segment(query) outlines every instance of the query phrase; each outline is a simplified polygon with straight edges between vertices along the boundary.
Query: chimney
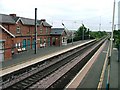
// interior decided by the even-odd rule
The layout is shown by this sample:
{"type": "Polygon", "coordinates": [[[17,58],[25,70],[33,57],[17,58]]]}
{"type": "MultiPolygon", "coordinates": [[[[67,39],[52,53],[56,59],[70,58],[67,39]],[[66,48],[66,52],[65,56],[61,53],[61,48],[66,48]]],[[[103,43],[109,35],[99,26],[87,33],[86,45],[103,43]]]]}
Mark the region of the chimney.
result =
{"type": "Polygon", "coordinates": [[[11,16],[16,17],[16,14],[8,14],[11,16]]]}
{"type": "Polygon", "coordinates": [[[44,19],[42,19],[40,20],[45,22],[47,20],[44,19]]]}

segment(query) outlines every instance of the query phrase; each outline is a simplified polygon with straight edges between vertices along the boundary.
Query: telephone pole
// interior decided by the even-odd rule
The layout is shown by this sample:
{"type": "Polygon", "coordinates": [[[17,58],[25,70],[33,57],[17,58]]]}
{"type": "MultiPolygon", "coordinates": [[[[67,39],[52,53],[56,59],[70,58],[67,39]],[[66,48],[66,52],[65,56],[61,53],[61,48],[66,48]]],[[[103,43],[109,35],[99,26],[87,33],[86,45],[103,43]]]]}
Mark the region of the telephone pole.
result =
{"type": "Polygon", "coordinates": [[[82,24],[82,30],[83,28],[82,33],[82,40],[84,40],[84,24],[82,24]]]}
{"type": "Polygon", "coordinates": [[[35,8],[35,55],[37,52],[37,8],[35,8]]]}

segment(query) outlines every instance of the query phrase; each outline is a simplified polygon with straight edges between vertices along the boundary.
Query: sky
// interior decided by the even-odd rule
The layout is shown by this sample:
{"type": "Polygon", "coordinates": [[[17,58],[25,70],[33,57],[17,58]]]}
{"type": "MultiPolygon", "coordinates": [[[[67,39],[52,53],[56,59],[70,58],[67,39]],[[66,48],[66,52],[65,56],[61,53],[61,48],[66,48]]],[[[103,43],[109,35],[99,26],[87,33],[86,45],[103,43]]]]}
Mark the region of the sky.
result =
{"type": "MultiPolygon", "coordinates": [[[[93,31],[96,30],[98,31],[99,29],[102,31],[111,31],[111,25],[112,27],[111,21],[112,23],[113,4],[114,0],[0,0],[0,13],[3,14],[17,14],[17,16],[25,17],[34,19],[35,15],[35,8],[37,8],[37,19],[46,19],[46,21],[54,27],[63,27],[62,24],[63,22],[64,24],[68,30],[74,30],[78,29],[81,25],[82,23],[88,28],[93,31]]],[[[115,24],[117,24],[118,14],[118,5],[117,5],[120,0],[116,0],[116,5],[115,20],[115,24]]]]}

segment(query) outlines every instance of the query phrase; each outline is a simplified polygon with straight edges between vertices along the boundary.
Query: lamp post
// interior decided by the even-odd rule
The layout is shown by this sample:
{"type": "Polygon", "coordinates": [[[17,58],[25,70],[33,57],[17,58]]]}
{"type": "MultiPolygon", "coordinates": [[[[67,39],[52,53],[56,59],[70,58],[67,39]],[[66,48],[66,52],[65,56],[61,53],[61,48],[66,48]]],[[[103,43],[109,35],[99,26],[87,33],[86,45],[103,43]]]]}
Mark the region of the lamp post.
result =
{"type": "Polygon", "coordinates": [[[35,55],[37,52],[37,8],[35,8],[35,55]]]}
{"type": "Polygon", "coordinates": [[[82,40],[84,40],[84,25],[82,23],[82,29],[83,27],[82,34],[82,40]]]}
{"type": "Polygon", "coordinates": [[[72,33],[72,45],[73,43],[73,31],[71,31],[72,33]]]}

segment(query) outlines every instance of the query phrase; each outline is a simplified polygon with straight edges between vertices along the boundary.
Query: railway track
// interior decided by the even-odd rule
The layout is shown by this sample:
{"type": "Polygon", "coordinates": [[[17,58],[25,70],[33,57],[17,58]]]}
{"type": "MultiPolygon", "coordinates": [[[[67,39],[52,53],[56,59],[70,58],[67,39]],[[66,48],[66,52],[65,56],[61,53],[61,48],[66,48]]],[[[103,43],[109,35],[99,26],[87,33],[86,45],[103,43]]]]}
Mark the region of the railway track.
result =
{"type": "MultiPolygon", "coordinates": [[[[59,56],[54,57],[49,60],[45,62],[43,62],[37,65],[37,67],[32,67],[32,71],[29,67],[30,70],[26,72],[21,75],[20,75],[16,78],[15,78],[12,80],[2,84],[3,89],[9,90],[16,89],[24,89],[33,88],[31,87],[36,88],[36,86],[35,86],[37,82],[42,82],[40,81],[45,82],[41,80],[46,80],[46,77],[48,81],[50,77],[50,76],[54,74],[54,77],[56,72],[61,72],[61,70],[64,70],[62,71],[64,74],[59,75],[59,74],[57,75],[61,76],[61,77],[53,82],[52,81],[50,85],[46,84],[47,86],[48,87],[44,87],[39,85],[40,88],[50,88],[48,89],[55,87],[53,88],[60,86],[58,87],[62,87],[58,83],[60,83],[60,81],[68,76],[66,73],[70,73],[68,72],[69,71],[65,72],[65,66],[69,65],[70,65],[74,67],[71,67],[74,68],[79,62],[76,62],[79,61],[80,60],[75,60],[74,59],[79,56],[82,56],[82,54],[86,53],[86,50],[89,50],[89,59],[92,53],[94,53],[100,46],[103,42],[104,40],[100,41],[98,41],[90,43],[82,46],[82,47],[74,49],[75,50],[70,50],[69,52],[62,54],[59,56]],[[75,64],[76,65],[72,64],[72,63],[76,63],[75,64]],[[93,49],[93,47],[97,47],[95,48],[93,49]],[[98,43],[96,42],[99,42],[99,45],[98,43]],[[91,51],[90,48],[91,48],[92,48],[91,51]],[[90,52],[90,51],[92,52],[91,54],[90,52]],[[96,44],[97,43],[97,46],[96,44]],[[57,85],[56,83],[57,82],[57,85]],[[77,61],[75,62],[77,63],[74,62],[77,61]]],[[[80,66],[82,67],[87,61],[88,60],[84,60],[84,64],[80,66]]],[[[70,79],[70,78],[66,81],[68,82],[70,79]]],[[[70,66],[69,67],[69,69],[72,70],[70,67],[70,66]]],[[[74,76],[73,74],[72,77],[74,76]]],[[[86,58],[88,58],[87,56],[86,58]]],[[[83,59],[85,59],[84,57],[83,59]]],[[[48,82],[50,82],[49,80],[48,82]]],[[[65,86],[64,84],[63,86],[65,86]]]]}
{"type": "Polygon", "coordinates": [[[98,49],[103,43],[103,42],[104,41],[100,42],[97,44],[93,46],[87,50],[85,50],[87,51],[76,58],[72,60],[72,61],[68,63],[64,66],[62,67],[52,75],[43,80],[39,81],[38,84],[38,85],[32,87],[29,89],[34,88],[43,88],[47,90],[50,90],[54,88],[61,89],[59,90],[65,89],[65,88],[67,85],[75,76],[82,68],[88,61],[92,56],[98,49]]]}

